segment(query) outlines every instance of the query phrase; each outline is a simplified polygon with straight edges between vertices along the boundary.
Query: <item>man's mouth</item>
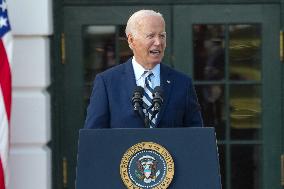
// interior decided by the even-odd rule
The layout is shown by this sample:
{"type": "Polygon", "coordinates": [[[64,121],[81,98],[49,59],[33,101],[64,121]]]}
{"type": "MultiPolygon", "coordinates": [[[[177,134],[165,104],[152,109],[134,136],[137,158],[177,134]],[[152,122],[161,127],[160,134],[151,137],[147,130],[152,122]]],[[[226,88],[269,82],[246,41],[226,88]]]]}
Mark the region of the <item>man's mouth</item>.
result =
{"type": "Polygon", "coordinates": [[[157,55],[158,55],[162,52],[159,50],[150,50],[150,54],[157,55]]]}

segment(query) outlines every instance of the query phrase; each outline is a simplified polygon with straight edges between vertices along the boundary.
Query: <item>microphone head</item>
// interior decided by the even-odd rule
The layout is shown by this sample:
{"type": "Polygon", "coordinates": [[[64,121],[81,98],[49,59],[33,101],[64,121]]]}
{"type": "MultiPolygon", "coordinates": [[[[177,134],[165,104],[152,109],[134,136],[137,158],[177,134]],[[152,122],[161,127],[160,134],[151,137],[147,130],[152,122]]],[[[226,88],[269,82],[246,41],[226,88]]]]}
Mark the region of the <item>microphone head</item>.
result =
{"type": "Polygon", "coordinates": [[[143,94],[144,92],[144,88],[140,86],[136,86],[134,90],[134,93],[138,93],[143,94]]]}
{"type": "Polygon", "coordinates": [[[132,102],[133,106],[134,106],[134,110],[137,111],[139,110],[139,107],[141,107],[143,103],[142,99],[143,97],[144,90],[143,87],[139,86],[136,86],[134,90],[132,100],[131,98],[132,102]]]}
{"type": "Polygon", "coordinates": [[[160,86],[156,86],[154,89],[153,94],[153,115],[155,115],[159,112],[161,107],[163,103],[163,91],[161,87],[160,86]]]}
{"type": "Polygon", "coordinates": [[[163,94],[163,91],[161,87],[160,86],[156,86],[154,89],[153,95],[154,93],[154,95],[159,94],[162,98],[163,94]]]}

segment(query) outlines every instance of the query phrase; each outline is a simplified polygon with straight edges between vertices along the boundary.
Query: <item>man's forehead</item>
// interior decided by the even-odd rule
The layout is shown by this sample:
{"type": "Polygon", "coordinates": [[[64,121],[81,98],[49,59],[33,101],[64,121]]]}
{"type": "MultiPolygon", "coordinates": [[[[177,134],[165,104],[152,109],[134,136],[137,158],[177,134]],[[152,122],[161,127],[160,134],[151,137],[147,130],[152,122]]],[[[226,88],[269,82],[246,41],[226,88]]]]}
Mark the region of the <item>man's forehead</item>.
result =
{"type": "Polygon", "coordinates": [[[149,34],[153,34],[166,35],[166,32],[160,32],[150,31],[148,32],[144,32],[144,34],[149,35],[149,34]]]}
{"type": "Polygon", "coordinates": [[[147,15],[149,16],[145,16],[136,21],[137,26],[141,27],[145,27],[146,26],[150,27],[151,24],[160,24],[165,25],[165,22],[163,18],[158,16],[152,15],[147,15]]]}

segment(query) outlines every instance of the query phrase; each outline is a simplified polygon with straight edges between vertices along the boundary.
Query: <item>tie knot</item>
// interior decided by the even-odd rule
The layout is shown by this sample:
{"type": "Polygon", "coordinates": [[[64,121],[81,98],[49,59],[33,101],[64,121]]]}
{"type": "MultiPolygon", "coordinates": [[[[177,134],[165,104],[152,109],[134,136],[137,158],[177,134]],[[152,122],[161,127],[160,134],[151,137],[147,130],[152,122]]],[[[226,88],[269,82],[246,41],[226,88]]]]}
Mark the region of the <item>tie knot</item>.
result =
{"type": "Polygon", "coordinates": [[[144,71],[144,74],[145,78],[151,81],[151,77],[155,75],[151,72],[153,71],[144,71]]]}

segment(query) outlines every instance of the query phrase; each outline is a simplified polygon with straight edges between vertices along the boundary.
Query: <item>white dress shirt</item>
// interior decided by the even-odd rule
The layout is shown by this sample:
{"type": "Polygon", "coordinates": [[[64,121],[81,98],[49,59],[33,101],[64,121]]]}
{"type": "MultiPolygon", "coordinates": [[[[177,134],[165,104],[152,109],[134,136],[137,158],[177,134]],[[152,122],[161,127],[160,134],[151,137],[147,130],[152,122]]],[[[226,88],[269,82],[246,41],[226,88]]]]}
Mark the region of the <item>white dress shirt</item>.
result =
{"type": "Polygon", "coordinates": [[[151,82],[153,90],[156,86],[160,86],[160,64],[158,64],[151,70],[145,70],[135,59],[135,57],[133,57],[132,62],[133,67],[136,81],[137,86],[140,86],[144,88],[145,82],[145,76],[148,75],[143,73],[146,71],[150,71],[154,74],[153,75],[151,78],[151,82]]]}

